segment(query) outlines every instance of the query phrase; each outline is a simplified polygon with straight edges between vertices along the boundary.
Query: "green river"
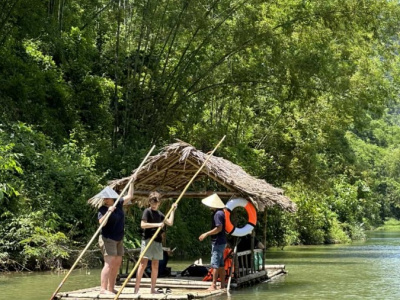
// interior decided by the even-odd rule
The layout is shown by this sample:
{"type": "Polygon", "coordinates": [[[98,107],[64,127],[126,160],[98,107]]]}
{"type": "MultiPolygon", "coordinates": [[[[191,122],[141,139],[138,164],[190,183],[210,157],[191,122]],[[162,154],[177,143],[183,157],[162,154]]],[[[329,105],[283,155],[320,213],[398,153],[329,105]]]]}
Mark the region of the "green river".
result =
{"type": "MultiPolygon", "coordinates": [[[[293,299],[400,299],[400,239],[400,232],[369,232],[367,241],[354,243],[346,245],[300,246],[287,247],[283,250],[275,249],[267,251],[267,264],[285,264],[288,274],[279,277],[273,281],[231,292],[230,300],[293,299]]],[[[48,272],[40,273],[17,273],[0,275],[0,299],[37,300],[49,299],[52,294],[65,275],[48,272]]],[[[99,285],[99,269],[75,270],[60,290],[64,291],[99,285]]],[[[175,270],[182,270],[191,262],[173,261],[169,265],[175,270]]],[[[218,299],[226,300],[227,296],[223,296],[218,299]]]]}

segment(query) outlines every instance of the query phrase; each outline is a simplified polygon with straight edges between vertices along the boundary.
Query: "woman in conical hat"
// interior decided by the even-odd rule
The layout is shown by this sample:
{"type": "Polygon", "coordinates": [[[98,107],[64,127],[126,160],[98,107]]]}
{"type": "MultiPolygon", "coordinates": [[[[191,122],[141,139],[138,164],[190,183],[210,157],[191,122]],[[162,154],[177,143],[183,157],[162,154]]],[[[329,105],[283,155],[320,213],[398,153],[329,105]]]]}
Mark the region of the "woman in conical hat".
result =
{"type": "Polygon", "coordinates": [[[225,234],[225,214],[223,210],[225,206],[224,204],[217,194],[214,194],[202,200],[203,204],[209,207],[213,210],[211,231],[210,230],[200,235],[199,240],[202,241],[209,236],[211,236],[212,245],[211,258],[211,266],[213,269],[213,280],[211,285],[208,290],[212,291],[217,289],[216,284],[218,277],[222,278],[221,279],[221,289],[225,289],[225,279],[224,260],[223,256],[224,252],[227,242],[225,234]]]}
{"type": "Polygon", "coordinates": [[[121,265],[124,252],[123,243],[125,216],[123,209],[123,205],[129,204],[133,197],[133,184],[131,184],[128,191],[128,195],[119,199],[118,204],[114,206],[115,201],[119,196],[113,189],[107,186],[98,194],[94,197],[103,199],[103,204],[98,211],[98,218],[100,225],[108,213],[110,215],[107,221],[103,226],[99,238],[100,248],[104,257],[104,266],[101,272],[101,294],[114,294],[117,292],[114,288],[116,279],[120,265],[121,265]]]}

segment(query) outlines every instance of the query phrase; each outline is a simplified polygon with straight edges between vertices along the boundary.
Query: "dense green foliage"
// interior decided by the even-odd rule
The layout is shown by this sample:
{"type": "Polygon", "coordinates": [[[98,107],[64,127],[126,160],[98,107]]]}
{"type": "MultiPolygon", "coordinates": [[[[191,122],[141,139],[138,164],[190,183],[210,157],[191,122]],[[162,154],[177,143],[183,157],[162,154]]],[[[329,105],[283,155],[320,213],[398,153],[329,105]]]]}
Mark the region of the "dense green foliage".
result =
{"type": "MultiPolygon", "coordinates": [[[[244,167],[248,172],[284,189],[299,208],[296,214],[287,214],[272,208],[267,215],[268,245],[344,242],[363,237],[363,230],[382,224],[386,217],[400,218],[400,120],[398,116],[399,72],[399,26],[400,8],[397,1],[369,0],[284,0],[280,1],[238,0],[192,1],[114,0],[7,0],[0,4],[0,269],[58,267],[70,254],[72,249],[81,247],[96,229],[96,212],[85,203],[107,180],[128,175],[138,164],[153,143],[160,147],[178,138],[208,152],[223,135],[228,135],[218,154],[244,167]]],[[[177,246],[181,254],[196,256],[208,251],[208,245],[198,242],[197,237],[209,225],[208,211],[192,200],[182,201],[176,219],[176,226],[168,230],[168,242],[177,246]]],[[[126,244],[133,247],[138,245],[140,209],[134,207],[129,213],[126,244]]]]}

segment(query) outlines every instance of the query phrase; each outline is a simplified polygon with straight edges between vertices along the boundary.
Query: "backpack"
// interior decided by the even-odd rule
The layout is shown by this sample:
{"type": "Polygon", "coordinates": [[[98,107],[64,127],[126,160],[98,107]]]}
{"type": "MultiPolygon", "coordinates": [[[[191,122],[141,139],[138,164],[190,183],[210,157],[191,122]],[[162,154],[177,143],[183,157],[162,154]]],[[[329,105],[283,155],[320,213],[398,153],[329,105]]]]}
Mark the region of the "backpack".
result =
{"type": "Polygon", "coordinates": [[[203,277],[208,274],[210,268],[206,266],[202,265],[200,265],[192,264],[183,271],[181,272],[181,276],[201,277],[203,277]]]}

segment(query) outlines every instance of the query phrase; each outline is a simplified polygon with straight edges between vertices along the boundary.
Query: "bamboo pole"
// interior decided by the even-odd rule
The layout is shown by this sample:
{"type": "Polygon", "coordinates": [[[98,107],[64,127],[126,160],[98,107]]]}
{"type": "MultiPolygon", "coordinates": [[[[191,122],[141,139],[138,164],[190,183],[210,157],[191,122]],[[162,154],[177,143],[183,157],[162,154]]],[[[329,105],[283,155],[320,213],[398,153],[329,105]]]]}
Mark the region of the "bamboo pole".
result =
{"type": "Polygon", "coordinates": [[[264,221],[263,236],[264,247],[262,255],[263,259],[263,270],[265,270],[265,261],[266,257],[267,241],[267,232],[268,226],[267,222],[268,218],[267,211],[267,207],[265,207],[264,210],[263,219],[264,221]]]}
{"type": "Polygon", "coordinates": [[[232,264],[230,268],[229,277],[227,287],[227,294],[229,298],[230,296],[230,288],[232,276],[232,271],[234,267],[238,269],[240,265],[234,266],[235,265],[237,250],[237,246],[240,241],[240,236],[236,241],[233,253],[232,262],[232,264]]]}
{"type": "MultiPolygon", "coordinates": [[[[87,245],[82,251],[69,271],[63,279],[49,300],[53,300],[56,295],[61,288],[64,283],[76,266],[79,261],[92,243],[108,220],[108,219],[110,215],[110,211],[107,211],[107,212],[104,218],[99,227],[87,245]]],[[[148,153],[136,171],[131,177],[131,178],[118,197],[113,206],[114,208],[117,205],[121,197],[125,192],[139,171],[154,149],[156,145],[153,145],[153,146],[148,153]]]]}
{"type": "MultiPolygon", "coordinates": [[[[116,295],[115,294],[114,300],[117,300],[125,287],[127,283],[131,278],[138,267],[147,250],[150,246],[156,237],[159,233],[162,227],[159,227],[154,234],[143,251],[142,252],[137,261],[137,262],[131,272],[125,280],[123,284],[116,295]]],[[[210,158],[223,141],[224,140],[226,136],[224,136],[219,142],[208,156],[201,166],[188,183],[178,198],[175,202],[176,206],[177,205],[185,193],[188,188],[194,180],[196,177],[201,171],[210,158]]],[[[166,219],[167,220],[174,209],[174,206],[171,206],[171,208],[166,215],[164,219],[164,223],[166,219]]]]}

